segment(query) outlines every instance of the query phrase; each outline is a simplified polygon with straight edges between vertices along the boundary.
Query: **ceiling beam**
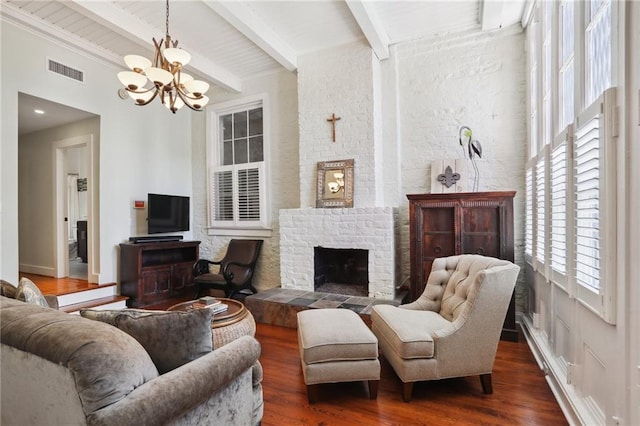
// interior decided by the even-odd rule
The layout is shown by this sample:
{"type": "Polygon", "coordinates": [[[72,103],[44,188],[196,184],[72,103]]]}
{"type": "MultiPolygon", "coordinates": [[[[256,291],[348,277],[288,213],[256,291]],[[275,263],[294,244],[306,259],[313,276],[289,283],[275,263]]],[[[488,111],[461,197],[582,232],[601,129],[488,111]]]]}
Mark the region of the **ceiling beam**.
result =
{"type": "Polygon", "coordinates": [[[533,21],[534,17],[534,11],[535,1],[533,0],[526,0],[526,3],[523,12],[521,22],[523,29],[526,29],[529,24],[533,21]]]}
{"type": "Polygon", "coordinates": [[[285,68],[290,71],[295,71],[297,68],[297,53],[275,32],[244,2],[237,1],[231,2],[224,2],[209,0],[202,1],[246,37],[285,68]]]}
{"type": "Polygon", "coordinates": [[[482,0],[482,8],[480,21],[483,31],[488,31],[500,29],[502,27],[504,18],[503,13],[504,0],[482,0]]]}
{"type": "Polygon", "coordinates": [[[346,3],[361,29],[378,59],[383,60],[389,58],[389,48],[390,40],[386,31],[380,22],[371,4],[361,0],[346,0],[346,3]]]}
{"type": "MultiPolygon", "coordinates": [[[[100,2],[85,0],[74,0],[64,3],[70,8],[116,32],[142,47],[153,49],[152,38],[164,35],[164,30],[159,30],[124,11],[110,2],[100,2]]],[[[198,74],[210,80],[215,84],[233,92],[241,92],[242,84],[239,77],[200,54],[190,51],[192,57],[187,68],[193,70],[198,74]]]]}

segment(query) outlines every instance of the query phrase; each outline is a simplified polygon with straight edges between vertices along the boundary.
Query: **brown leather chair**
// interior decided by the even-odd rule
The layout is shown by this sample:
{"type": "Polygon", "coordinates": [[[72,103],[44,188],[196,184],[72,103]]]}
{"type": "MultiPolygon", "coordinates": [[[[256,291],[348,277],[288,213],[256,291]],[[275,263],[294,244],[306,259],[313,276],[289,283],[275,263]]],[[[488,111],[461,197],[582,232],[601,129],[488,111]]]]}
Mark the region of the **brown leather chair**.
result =
{"type": "Polygon", "coordinates": [[[200,296],[205,290],[212,289],[224,290],[226,298],[231,298],[236,294],[246,289],[250,290],[254,295],[257,291],[252,283],[255,266],[259,256],[263,240],[258,240],[232,239],[229,243],[225,256],[219,261],[211,261],[204,259],[199,259],[194,265],[193,270],[194,282],[198,290],[197,296],[200,296]],[[216,273],[210,273],[210,265],[218,265],[220,270],[216,273]]]}

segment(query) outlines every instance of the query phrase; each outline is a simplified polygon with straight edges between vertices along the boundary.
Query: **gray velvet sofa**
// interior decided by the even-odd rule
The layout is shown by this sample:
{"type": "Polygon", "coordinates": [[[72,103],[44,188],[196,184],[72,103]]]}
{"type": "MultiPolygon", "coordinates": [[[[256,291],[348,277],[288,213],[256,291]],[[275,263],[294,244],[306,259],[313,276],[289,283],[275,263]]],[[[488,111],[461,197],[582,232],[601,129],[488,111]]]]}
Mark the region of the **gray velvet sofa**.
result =
{"type": "Polygon", "coordinates": [[[2,425],[161,425],[250,425],[259,423],[263,412],[261,383],[262,371],[258,361],[261,346],[253,337],[245,336],[217,349],[205,353],[163,374],[159,374],[152,358],[138,341],[117,327],[109,324],[0,296],[1,363],[0,390],[2,425]]]}

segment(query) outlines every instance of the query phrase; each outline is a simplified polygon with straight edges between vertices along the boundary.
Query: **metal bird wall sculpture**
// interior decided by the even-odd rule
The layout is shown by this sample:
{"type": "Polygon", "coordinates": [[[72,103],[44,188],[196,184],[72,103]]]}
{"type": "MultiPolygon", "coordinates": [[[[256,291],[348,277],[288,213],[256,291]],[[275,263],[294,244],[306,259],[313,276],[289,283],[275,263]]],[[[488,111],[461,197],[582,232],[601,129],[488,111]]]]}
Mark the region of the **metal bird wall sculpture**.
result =
{"type": "Polygon", "coordinates": [[[479,170],[475,160],[476,156],[482,159],[482,147],[480,143],[477,139],[473,139],[473,132],[468,126],[461,126],[459,129],[459,143],[462,148],[464,156],[470,159],[474,170],[473,189],[474,193],[478,191],[479,183],[479,170]]]}

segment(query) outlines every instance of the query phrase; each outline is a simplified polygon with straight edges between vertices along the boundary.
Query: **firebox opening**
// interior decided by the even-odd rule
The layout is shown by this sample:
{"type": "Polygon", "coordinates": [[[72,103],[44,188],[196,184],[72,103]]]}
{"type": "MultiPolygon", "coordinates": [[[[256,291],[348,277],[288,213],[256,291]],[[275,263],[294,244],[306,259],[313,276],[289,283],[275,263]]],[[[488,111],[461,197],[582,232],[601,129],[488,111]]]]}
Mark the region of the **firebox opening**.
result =
{"type": "Polygon", "coordinates": [[[338,249],[319,247],[314,247],[314,290],[318,292],[333,293],[358,296],[368,296],[368,286],[369,282],[368,273],[368,250],[360,249],[338,249]]]}

